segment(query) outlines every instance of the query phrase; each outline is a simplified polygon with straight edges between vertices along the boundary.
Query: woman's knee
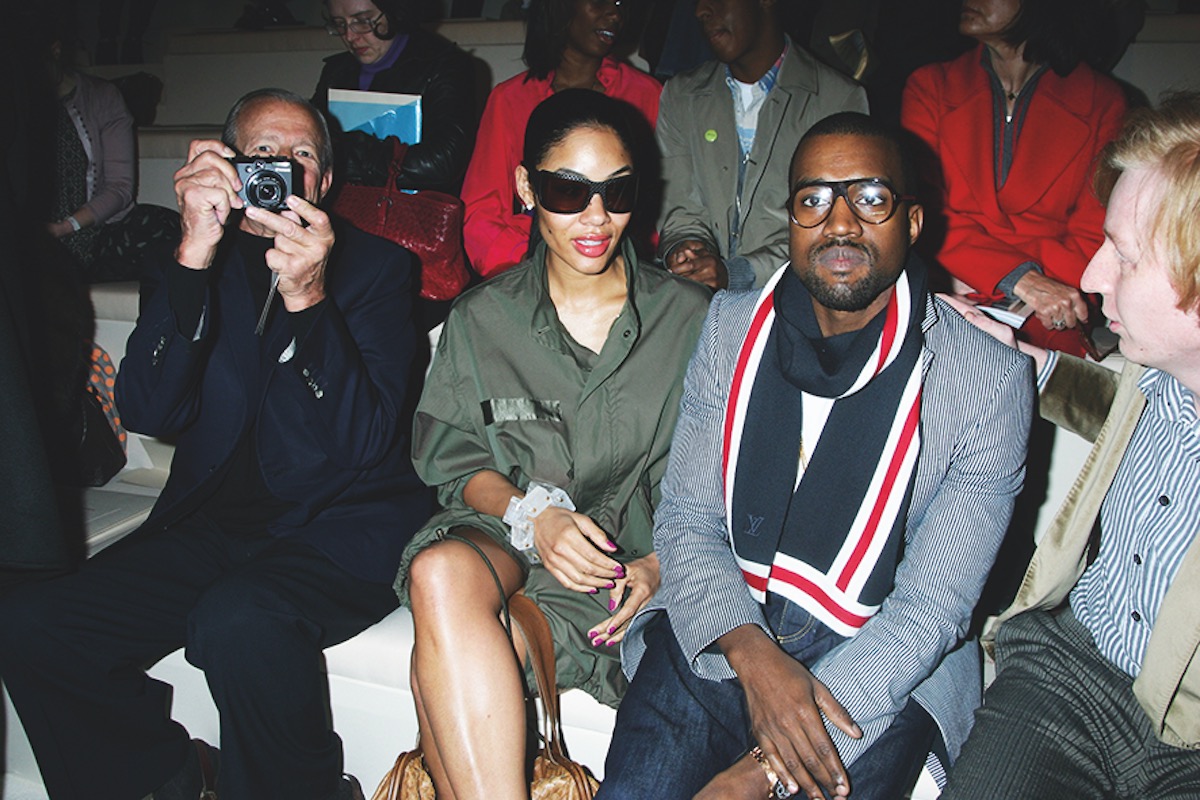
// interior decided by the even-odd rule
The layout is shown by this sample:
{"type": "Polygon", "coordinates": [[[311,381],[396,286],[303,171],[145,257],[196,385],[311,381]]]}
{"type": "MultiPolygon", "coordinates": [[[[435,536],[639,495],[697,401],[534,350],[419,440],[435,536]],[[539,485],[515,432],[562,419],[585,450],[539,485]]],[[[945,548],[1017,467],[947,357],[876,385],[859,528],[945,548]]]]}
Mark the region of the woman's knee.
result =
{"type": "MultiPolygon", "coordinates": [[[[464,613],[476,612],[493,615],[500,613],[501,597],[491,572],[480,553],[463,541],[444,540],[427,547],[415,556],[410,564],[409,589],[414,616],[418,618],[428,615],[457,611],[464,613]]],[[[497,548],[489,548],[495,550],[486,555],[503,583],[519,583],[519,569],[508,555],[497,548]]]]}

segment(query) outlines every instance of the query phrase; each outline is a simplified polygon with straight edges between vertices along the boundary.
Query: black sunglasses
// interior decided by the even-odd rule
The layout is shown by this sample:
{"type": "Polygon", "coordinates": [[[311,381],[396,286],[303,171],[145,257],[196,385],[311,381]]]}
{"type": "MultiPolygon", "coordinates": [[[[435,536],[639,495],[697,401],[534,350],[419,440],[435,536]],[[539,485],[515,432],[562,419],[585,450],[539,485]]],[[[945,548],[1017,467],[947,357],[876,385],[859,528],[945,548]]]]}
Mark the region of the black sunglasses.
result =
{"type": "Polygon", "coordinates": [[[593,195],[599,194],[608,213],[621,214],[632,212],[636,203],[638,176],[629,174],[594,182],[579,176],[529,169],[530,181],[536,197],[544,210],[560,214],[570,214],[582,212],[589,204],[593,195]]]}

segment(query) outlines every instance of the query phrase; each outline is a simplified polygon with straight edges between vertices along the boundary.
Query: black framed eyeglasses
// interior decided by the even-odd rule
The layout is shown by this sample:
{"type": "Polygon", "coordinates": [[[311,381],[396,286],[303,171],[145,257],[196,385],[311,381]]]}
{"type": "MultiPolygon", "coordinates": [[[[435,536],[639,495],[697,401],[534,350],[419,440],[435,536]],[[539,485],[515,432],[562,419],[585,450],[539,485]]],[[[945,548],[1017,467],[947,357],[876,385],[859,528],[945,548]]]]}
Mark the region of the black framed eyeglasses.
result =
{"type": "Polygon", "coordinates": [[[912,195],[900,195],[888,182],[878,178],[858,178],[845,181],[804,181],[796,184],[793,188],[787,204],[787,209],[792,223],[803,228],[812,228],[826,222],[838,197],[843,198],[854,215],[864,223],[876,225],[885,223],[893,217],[901,203],[915,201],[916,197],[912,195]]]}
{"type": "Polygon", "coordinates": [[[363,16],[357,16],[349,19],[337,18],[327,18],[324,24],[329,35],[334,36],[345,36],[348,31],[359,34],[372,33],[378,33],[379,24],[385,18],[385,12],[380,12],[374,19],[368,19],[363,16]]]}
{"type": "Polygon", "coordinates": [[[579,213],[586,209],[593,195],[600,194],[605,209],[610,213],[621,214],[632,212],[636,203],[638,180],[635,174],[627,174],[597,182],[578,176],[540,170],[529,170],[531,186],[540,205],[546,211],[561,214],[579,213]]]}

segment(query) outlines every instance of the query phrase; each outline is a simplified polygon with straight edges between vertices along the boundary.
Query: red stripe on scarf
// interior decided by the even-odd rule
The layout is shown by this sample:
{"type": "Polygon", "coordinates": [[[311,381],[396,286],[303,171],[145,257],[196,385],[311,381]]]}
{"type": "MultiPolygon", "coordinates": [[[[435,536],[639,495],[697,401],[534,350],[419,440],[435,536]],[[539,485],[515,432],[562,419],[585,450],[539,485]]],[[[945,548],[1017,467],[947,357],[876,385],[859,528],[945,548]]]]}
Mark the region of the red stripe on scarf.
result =
{"type": "Polygon", "coordinates": [[[918,428],[921,392],[918,391],[905,421],[901,436],[888,467],[885,477],[863,532],[835,584],[840,590],[845,591],[873,541],[879,533],[878,526],[888,500],[891,496],[897,476],[902,466],[905,456],[911,448],[913,439],[918,428]]]}
{"type": "MultiPolygon", "coordinates": [[[[818,585],[798,574],[782,568],[777,565],[773,565],[771,571],[771,577],[782,581],[795,587],[818,602],[828,613],[846,625],[857,629],[866,624],[870,617],[854,613],[843,607],[818,585]]],[[[749,584],[750,578],[749,574],[743,571],[749,584]]]]}
{"type": "Polygon", "coordinates": [[[731,385],[724,426],[722,460],[723,491],[728,489],[728,465],[738,400],[747,365],[761,329],[774,306],[774,291],[772,291],[756,311],[739,353],[731,385]]]}
{"type": "Polygon", "coordinates": [[[750,588],[765,594],[768,587],[768,577],[761,577],[743,569],[742,573],[745,581],[750,588]]]}

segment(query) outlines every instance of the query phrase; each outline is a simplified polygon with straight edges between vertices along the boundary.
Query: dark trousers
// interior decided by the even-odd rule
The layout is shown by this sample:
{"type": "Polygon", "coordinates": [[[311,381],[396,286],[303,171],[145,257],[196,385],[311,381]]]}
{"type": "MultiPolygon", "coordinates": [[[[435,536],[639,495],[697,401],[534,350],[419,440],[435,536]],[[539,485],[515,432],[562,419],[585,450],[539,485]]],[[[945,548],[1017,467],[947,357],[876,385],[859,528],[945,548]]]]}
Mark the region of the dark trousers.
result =
{"type": "Polygon", "coordinates": [[[1055,613],[1028,610],[1003,624],[997,634],[997,677],[986,692],[971,733],[948,777],[944,800],[981,800],[1059,798],[1200,798],[1200,753],[1167,745],[1157,739],[1150,721],[1132,693],[1133,680],[1099,653],[1090,633],[1067,608],[1055,613]]]}
{"type": "Polygon", "coordinates": [[[352,637],[398,606],[390,586],[367,582],[350,575],[306,544],[267,536],[237,537],[194,519],[157,533],[137,534],[98,555],[74,574],[17,590],[0,604],[0,672],[34,749],[49,795],[54,800],[140,800],[179,771],[186,760],[189,736],[169,715],[170,686],[148,678],[143,670],[155,660],[183,645],[188,662],[203,670],[220,716],[221,773],[218,783],[222,800],[332,797],[342,773],[341,741],[331,729],[321,649],[352,637]]]}
{"type": "MultiPolygon", "coordinates": [[[[617,724],[605,764],[605,779],[596,800],[688,800],[754,746],[744,692],[737,680],[713,681],[695,676],[680,648],[666,615],[660,613],[645,631],[646,652],[618,710],[617,724]]],[[[940,744],[940,735],[932,718],[911,699],[889,728],[848,770],[853,800],[897,800],[915,783],[928,753],[940,744]]],[[[843,639],[793,604],[773,596],[767,608],[767,619],[785,651],[803,663],[812,664],[843,639]]],[[[768,790],[765,775],[762,779],[763,797],[768,790]]]]}

